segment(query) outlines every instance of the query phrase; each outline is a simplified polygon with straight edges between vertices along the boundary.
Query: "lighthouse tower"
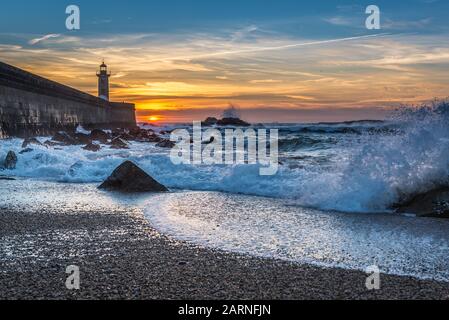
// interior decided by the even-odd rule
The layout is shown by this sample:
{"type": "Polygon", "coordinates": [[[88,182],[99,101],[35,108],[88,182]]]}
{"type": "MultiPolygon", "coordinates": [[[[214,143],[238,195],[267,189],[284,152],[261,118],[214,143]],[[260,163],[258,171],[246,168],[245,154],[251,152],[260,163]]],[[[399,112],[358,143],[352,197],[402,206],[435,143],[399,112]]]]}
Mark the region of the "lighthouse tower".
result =
{"type": "Polygon", "coordinates": [[[98,82],[98,96],[103,99],[109,101],[109,78],[111,74],[107,69],[107,65],[103,62],[100,66],[100,71],[97,72],[98,82]]]}

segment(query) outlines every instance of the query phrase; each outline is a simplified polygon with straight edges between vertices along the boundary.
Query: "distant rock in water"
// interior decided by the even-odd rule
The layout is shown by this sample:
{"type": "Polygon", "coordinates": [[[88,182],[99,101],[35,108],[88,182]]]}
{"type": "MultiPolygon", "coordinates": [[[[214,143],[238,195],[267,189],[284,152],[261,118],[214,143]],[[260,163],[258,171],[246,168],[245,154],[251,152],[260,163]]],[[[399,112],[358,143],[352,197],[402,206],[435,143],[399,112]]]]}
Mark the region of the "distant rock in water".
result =
{"type": "Polygon", "coordinates": [[[169,190],[167,188],[155,180],[131,161],[126,161],[116,169],[114,171],[111,175],[98,189],[102,189],[111,191],[134,192],[166,192],[169,190]]]}
{"type": "Polygon", "coordinates": [[[91,142],[91,143],[88,144],[84,147],[82,148],[85,150],[93,152],[97,152],[101,150],[101,146],[97,144],[91,142]]]}
{"type": "Polygon", "coordinates": [[[27,148],[23,149],[23,150],[19,152],[19,154],[23,154],[35,151],[31,148],[27,148]]]}
{"type": "Polygon", "coordinates": [[[16,166],[18,160],[17,156],[13,151],[9,151],[6,157],[4,165],[5,169],[9,170],[13,170],[17,167],[16,166]]]}
{"type": "Polygon", "coordinates": [[[115,137],[117,138],[112,139],[111,144],[111,148],[114,149],[129,149],[129,145],[128,144],[125,140],[120,137],[115,137]]]}
{"type": "Polygon", "coordinates": [[[89,144],[92,142],[92,138],[91,140],[90,135],[83,133],[76,133],[74,137],[80,145],[81,144],[89,144]]]}
{"type": "Polygon", "coordinates": [[[207,126],[212,126],[217,124],[218,120],[217,118],[213,117],[209,117],[204,121],[203,121],[202,125],[207,126]]]}
{"type": "Polygon", "coordinates": [[[98,129],[95,129],[91,131],[90,136],[91,140],[95,141],[99,141],[100,143],[105,144],[109,141],[108,140],[110,137],[107,133],[102,130],[98,129]]]}
{"type": "Polygon", "coordinates": [[[176,144],[170,140],[164,139],[163,140],[157,143],[156,146],[162,148],[171,148],[175,147],[176,144]]]}
{"type": "Polygon", "coordinates": [[[397,213],[406,213],[413,214],[422,217],[449,218],[449,187],[445,187],[443,188],[439,188],[416,196],[410,200],[404,203],[395,206],[397,213]]]}
{"type": "Polygon", "coordinates": [[[67,133],[62,131],[57,133],[53,136],[52,141],[53,141],[61,143],[65,145],[74,145],[78,144],[78,141],[67,133]]]}
{"type": "Polygon", "coordinates": [[[44,146],[43,145],[40,141],[35,138],[28,138],[26,139],[25,139],[22,145],[23,150],[24,149],[28,147],[28,146],[32,144],[40,146],[44,146]]]}
{"type": "Polygon", "coordinates": [[[250,124],[240,119],[236,118],[223,118],[217,122],[217,125],[222,126],[232,126],[249,127],[250,125],[250,124]]]}

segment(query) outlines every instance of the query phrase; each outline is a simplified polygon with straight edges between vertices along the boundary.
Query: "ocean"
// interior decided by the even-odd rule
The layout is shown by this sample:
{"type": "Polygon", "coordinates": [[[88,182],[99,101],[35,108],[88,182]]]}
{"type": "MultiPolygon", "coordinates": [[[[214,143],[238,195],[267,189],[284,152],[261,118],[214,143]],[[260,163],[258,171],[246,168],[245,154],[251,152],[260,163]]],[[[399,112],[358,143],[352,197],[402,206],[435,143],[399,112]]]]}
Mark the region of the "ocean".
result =
{"type": "MultiPolygon", "coordinates": [[[[122,206],[132,205],[141,207],[149,221],[157,230],[174,238],[198,245],[263,257],[280,259],[323,266],[363,270],[375,264],[385,273],[415,276],[419,278],[449,281],[449,221],[401,216],[392,212],[393,205],[415,194],[449,183],[449,115],[446,108],[401,109],[389,121],[360,121],[340,123],[298,124],[259,124],[252,127],[279,130],[279,170],[275,176],[260,176],[259,165],[174,165],[170,160],[169,149],[158,148],[154,144],[131,142],[129,150],[114,150],[107,147],[96,153],[86,151],[79,146],[49,148],[32,145],[33,151],[20,155],[16,170],[0,172],[0,174],[17,177],[17,181],[1,181],[1,206],[25,206],[64,205],[65,207],[111,203],[122,206]],[[95,187],[126,159],[133,161],[174,192],[126,198],[122,195],[100,191],[95,187]]],[[[9,150],[20,152],[23,139],[8,139],[1,142],[0,159],[4,158],[9,150]]],[[[190,124],[150,127],[161,133],[177,128],[191,128],[190,124]]]]}

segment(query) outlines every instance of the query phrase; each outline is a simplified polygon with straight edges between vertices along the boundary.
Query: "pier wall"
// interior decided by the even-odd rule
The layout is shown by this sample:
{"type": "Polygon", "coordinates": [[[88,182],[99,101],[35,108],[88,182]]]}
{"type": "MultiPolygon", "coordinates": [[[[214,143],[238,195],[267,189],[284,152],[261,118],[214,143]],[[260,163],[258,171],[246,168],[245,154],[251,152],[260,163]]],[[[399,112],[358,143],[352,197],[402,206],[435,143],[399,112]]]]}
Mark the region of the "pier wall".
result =
{"type": "Polygon", "coordinates": [[[88,128],[99,128],[108,129],[136,127],[135,104],[110,102],[69,87],[41,77],[20,69],[0,62],[0,138],[11,136],[45,135],[61,130],[73,130],[79,125],[88,128]]]}

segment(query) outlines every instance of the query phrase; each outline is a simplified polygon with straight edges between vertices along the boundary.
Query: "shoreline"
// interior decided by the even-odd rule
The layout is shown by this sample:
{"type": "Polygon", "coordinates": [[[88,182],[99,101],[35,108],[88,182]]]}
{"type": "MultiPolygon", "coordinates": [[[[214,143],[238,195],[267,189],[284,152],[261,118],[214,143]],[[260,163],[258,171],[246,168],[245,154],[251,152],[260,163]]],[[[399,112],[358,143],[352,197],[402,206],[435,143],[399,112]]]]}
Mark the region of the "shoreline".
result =
{"type": "Polygon", "coordinates": [[[144,217],[143,213],[138,207],[84,209],[81,205],[80,209],[66,208],[45,208],[27,211],[22,208],[0,209],[0,242],[4,249],[0,254],[0,299],[38,299],[75,300],[94,299],[180,300],[216,299],[271,300],[361,299],[449,299],[449,283],[390,275],[381,275],[381,291],[368,291],[365,286],[366,274],[362,272],[332,268],[325,268],[285,261],[256,257],[200,247],[171,239],[158,233],[144,217]],[[66,290],[65,283],[68,276],[65,272],[68,265],[76,265],[80,267],[81,287],[79,291],[66,290]]]}

